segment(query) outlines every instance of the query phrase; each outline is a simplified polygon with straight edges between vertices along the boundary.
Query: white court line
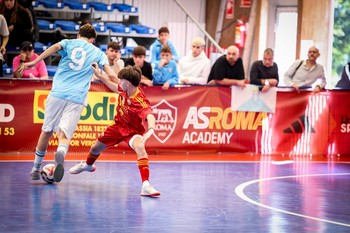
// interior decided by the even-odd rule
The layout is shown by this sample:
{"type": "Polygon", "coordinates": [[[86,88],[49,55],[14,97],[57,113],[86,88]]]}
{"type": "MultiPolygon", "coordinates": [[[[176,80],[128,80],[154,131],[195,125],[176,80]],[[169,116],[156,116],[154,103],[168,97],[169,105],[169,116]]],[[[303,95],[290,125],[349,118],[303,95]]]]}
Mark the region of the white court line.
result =
{"type": "Polygon", "coordinates": [[[278,165],[282,165],[294,163],[294,161],[292,160],[285,160],[281,161],[272,161],[271,164],[278,165]]]}
{"type": "Polygon", "coordinates": [[[292,176],[274,177],[270,178],[253,180],[248,182],[243,183],[239,185],[235,188],[235,193],[242,199],[248,202],[258,206],[262,207],[279,212],[296,216],[310,219],[323,222],[339,225],[343,226],[350,227],[350,224],[349,224],[338,222],[328,220],[296,213],[280,209],[266,205],[263,204],[255,201],[251,199],[244,194],[244,189],[248,186],[252,184],[269,180],[283,179],[288,178],[306,177],[313,176],[329,176],[346,175],[350,175],[350,173],[336,173],[332,174],[318,174],[298,175],[292,176]]]}

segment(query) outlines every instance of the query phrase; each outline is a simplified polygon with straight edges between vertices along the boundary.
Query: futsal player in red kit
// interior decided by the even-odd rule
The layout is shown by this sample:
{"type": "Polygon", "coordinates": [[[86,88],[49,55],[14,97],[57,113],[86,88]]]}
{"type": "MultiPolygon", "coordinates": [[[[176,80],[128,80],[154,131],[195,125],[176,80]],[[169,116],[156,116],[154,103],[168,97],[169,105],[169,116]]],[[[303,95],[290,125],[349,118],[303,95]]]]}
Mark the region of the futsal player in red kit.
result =
{"type": "Polygon", "coordinates": [[[141,196],[158,196],[161,194],[155,188],[150,185],[149,180],[149,162],[148,155],[145,149],[145,142],[154,132],[155,118],[152,112],[150,104],[142,90],[138,87],[142,76],[141,71],[138,67],[127,66],[118,73],[119,84],[113,82],[105,75],[101,74],[98,67],[94,64],[95,75],[107,85],[110,89],[118,94],[118,104],[116,108],[116,113],[113,124],[108,127],[98,138],[95,143],[91,148],[86,160],[70,168],[69,172],[72,174],[78,174],[84,171],[93,172],[97,168],[94,164],[102,151],[123,141],[124,141],[136,152],[138,160],[137,161],[142,181],[141,196]],[[144,125],[149,125],[146,130],[144,125]],[[146,120],[147,124],[144,124],[146,120]]]}

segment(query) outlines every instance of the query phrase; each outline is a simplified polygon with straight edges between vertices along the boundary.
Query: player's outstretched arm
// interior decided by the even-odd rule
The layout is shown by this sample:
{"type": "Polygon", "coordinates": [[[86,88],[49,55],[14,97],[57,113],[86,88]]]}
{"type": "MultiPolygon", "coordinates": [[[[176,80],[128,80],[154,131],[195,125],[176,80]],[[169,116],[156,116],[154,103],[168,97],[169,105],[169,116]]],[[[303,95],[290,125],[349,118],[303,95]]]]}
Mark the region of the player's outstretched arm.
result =
{"type": "Polygon", "coordinates": [[[119,84],[120,80],[117,75],[112,68],[108,65],[104,65],[104,70],[111,81],[117,84],[119,84]]]}
{"type": "MultiPolygon", "coordinates": [[[[96,77],[102,81],[109,89],[116,93],[118,93],[118,84],[112,81],[107,75],[102,73],[99,68],[97,64],[97,63],[94,62],[92,65],[93,69],[94,69],[94,73],[95,77],[96,77]]],[[[117,79],[119,80],[118,77],[117,79]]]]}
{"type": "Polygon", "coordinates": [[[58,43],[55,44],[51,46],[42,53],[33,61],[26,63],[24,63],[24,67],[32,67],[36,65],[36,64],[42,60],[43,60],[49,56],[55,53],[59,50],[61,49],[61,45],[58,43]]]}

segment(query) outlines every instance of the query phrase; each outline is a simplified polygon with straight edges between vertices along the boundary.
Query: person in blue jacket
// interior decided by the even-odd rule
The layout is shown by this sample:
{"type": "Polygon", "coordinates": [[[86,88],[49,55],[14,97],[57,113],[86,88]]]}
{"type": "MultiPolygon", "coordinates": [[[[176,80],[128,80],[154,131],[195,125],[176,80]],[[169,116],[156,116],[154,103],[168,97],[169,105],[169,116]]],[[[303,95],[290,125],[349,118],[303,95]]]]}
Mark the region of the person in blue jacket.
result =
{"type": "Polygon", "coordinates": [[[151,64],[153,65],[161,60],[161,55],[160,55],[162,48],[166,45],[167,45],[171,48],[172,56],[171,58],[176,62],[178,61],[180,57],[179,56],[173,44],[169,39],[169,29],[166,27],[161,27],[158,31],[158,38],[151,46],[151,64]]]}
{"type": "Polygon", "coordinates": [[[153,80],[153,85],[162,85],[162,89],[164,90],[168,90],[170,86],[173,86],[179,83],[179,75],[177,70],[177,66],[176,62],[172,59],[172,52],[170,47],[168,46],[164,46],[161,51],[160,56],[161,56],[161,60],[155,63],[154,69],[153,80]]]}

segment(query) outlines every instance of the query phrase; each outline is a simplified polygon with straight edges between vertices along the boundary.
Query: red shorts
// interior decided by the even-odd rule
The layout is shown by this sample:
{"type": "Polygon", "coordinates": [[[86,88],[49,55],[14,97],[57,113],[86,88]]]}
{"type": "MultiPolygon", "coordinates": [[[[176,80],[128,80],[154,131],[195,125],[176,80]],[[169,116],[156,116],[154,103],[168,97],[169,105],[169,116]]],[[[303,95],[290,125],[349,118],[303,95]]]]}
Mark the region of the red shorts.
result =
{"type": "Polygon", "coordinates": [[[99,141],[103,143],[107,146],[110,147],[118,144],[123,141],[125,141],[129,146],[129,142],[132,137],[137,134],[142,136],[143,132],[136,131],[130,128],[126,129],[117,124],[113,124],[108,127],[98,138],[99,141]]]}

